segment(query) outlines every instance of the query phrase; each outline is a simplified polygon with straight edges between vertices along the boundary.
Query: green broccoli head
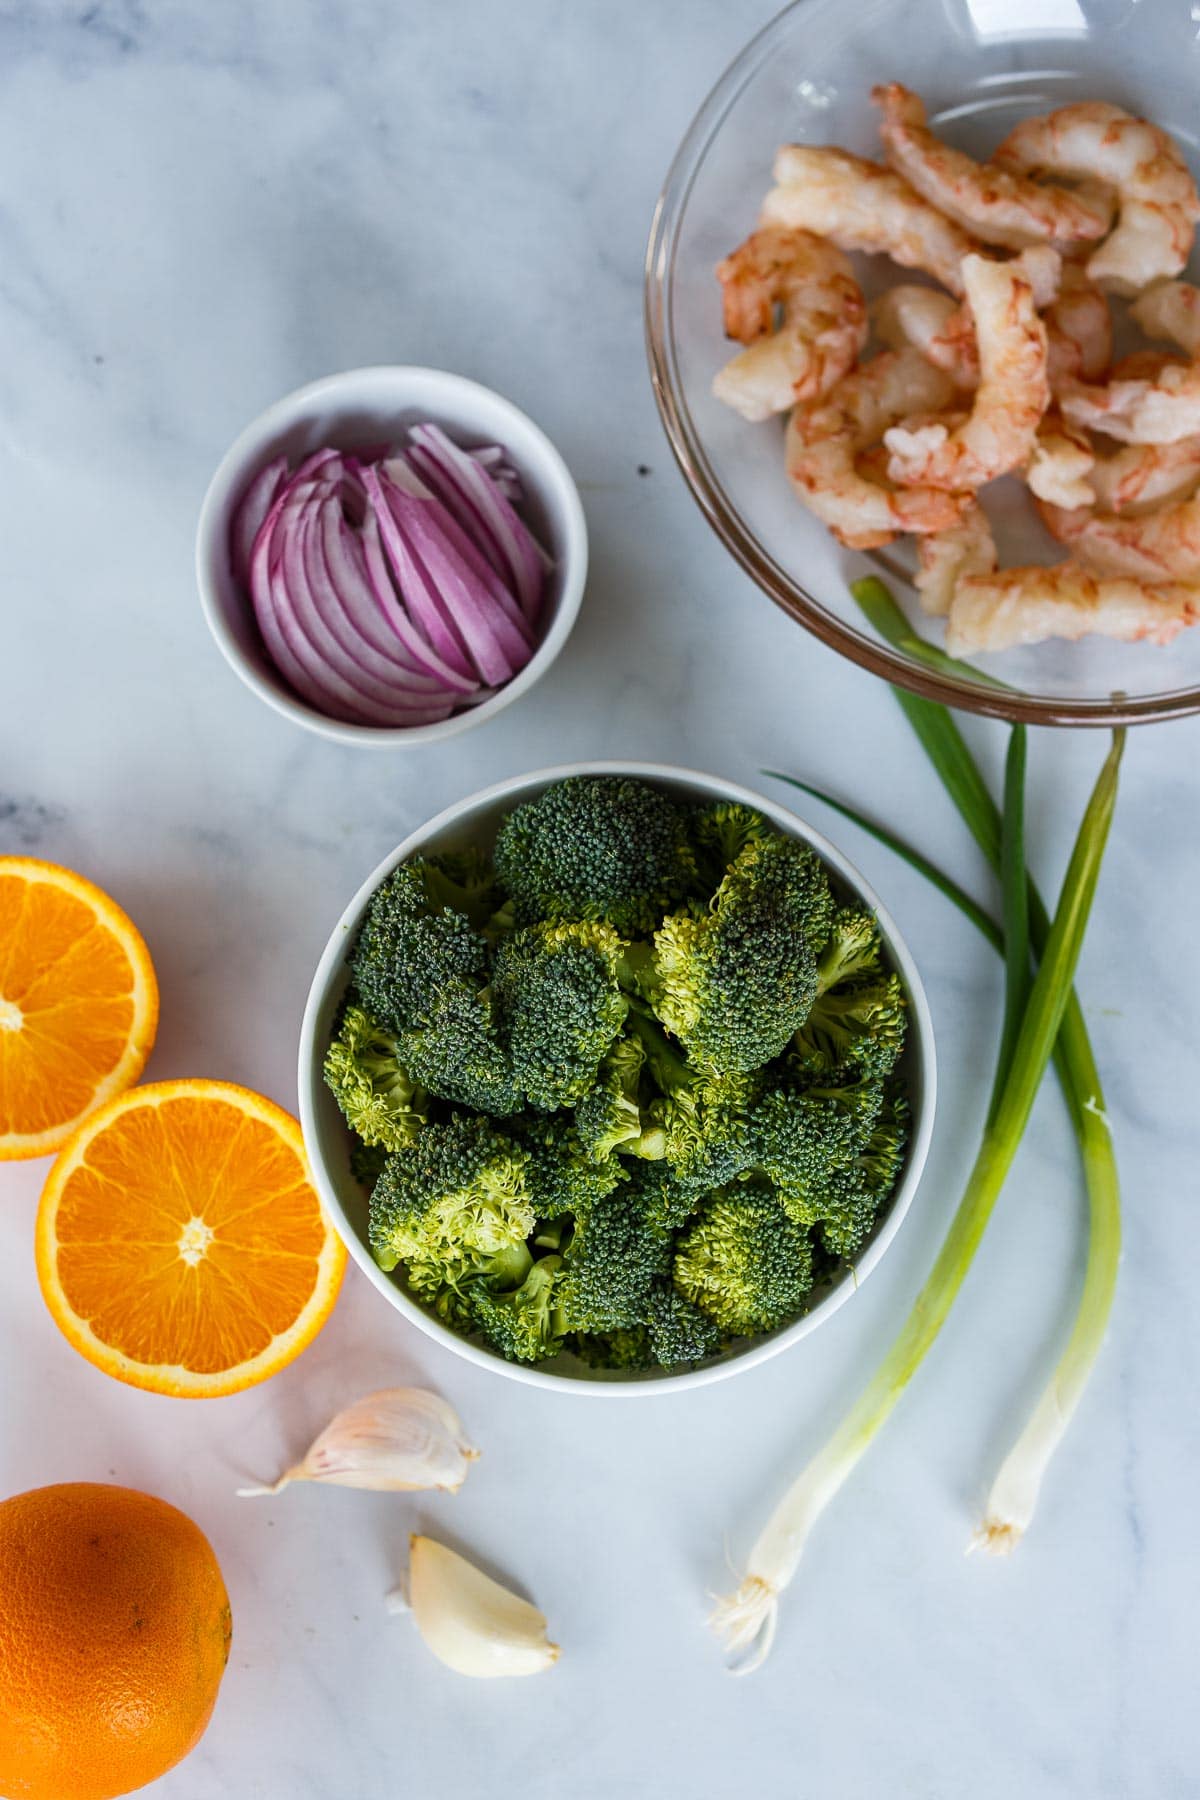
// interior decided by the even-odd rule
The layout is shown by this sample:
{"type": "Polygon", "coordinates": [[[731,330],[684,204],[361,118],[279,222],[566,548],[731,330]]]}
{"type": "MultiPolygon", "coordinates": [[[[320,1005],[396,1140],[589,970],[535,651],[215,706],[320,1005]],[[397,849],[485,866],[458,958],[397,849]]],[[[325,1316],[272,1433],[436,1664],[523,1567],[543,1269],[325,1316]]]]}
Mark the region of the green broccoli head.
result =
{"type": "Polygon", "coordinates": [[[642,1139],[644,1155],[662,1157],[679,1180],[698,1190],[720,1186],[740,1174],[752,1158],[746,1134],[746,1113],[761,1084],[758,1072],[720,1072],[708,1066],[686,1062],[656,1023],[635,1012],[631,1017],[632,1030],[645,1046],[647,1071],[658,1092],[645,1105],[646,1128],[642,1139]]]}
{"type": "Polygon", "coordinates": [[[394,1151],[411,1142],[424,1123],[428,1097],[398,1061],[396,1038],[367,1013],[351,992],[342,1008],[338,1027],[324,1062],[324,1078],[345,1118],[364,1144],[394,1151]]]}
{"type": "Polygon", "coordinates": [[[665,1368],[698,1362],[717,1354],[721,1346],[721,1334],[716,1324],[667,1279],[652,1283],[647,1306],[647,1326],[650,1346],[655,1362],[665,1368]]]}
{"type": "Polygon", "coordinates": [[[493,962],[491,992],[497,1033],[506,1050],[513,1082],[530,1106],[548,1112],[574,1105],[594,1082],[601,1062],[625,1021],[628,1003],[618,984],[617,967],[623,943],[608,926],[588,921],[572,923],[540,923],[519,929],[500,940],[493,962]]]}
{"type": "Polygon", "coordinates": [[[907,999],[899,976],[894,973],[851,980],[829,989],[816,999],[806,1019],[794,1035],[791,1057],[799,1068],[820,1075],[849,1071],[878,1076],[888,1075],[895,1066],[903,1050],[907,1021],[907,999]]]}
{"type": "Polygon", "coordinates": [[[443,1123],[429,1123],[412,1144],[391,1156],[374,1186],[369,1205],[369,1242],[377,1263],[387,1271],[402,1263],[410,1286],[423,1298],[434,1300],[443,1288],[459,1289],[466,1278],[485,1274],[499,1285],[515,1285],[524,1277],[529,1259],[525,1242],[536,1222],[529,1190],[527,1152],[511,1138],[496,1131],[486,1119],[455,1114],[443,1123]]]}
{"type": "Polygon", "coordinates": [[[745,1182],[714,1193],[678,1239],[673,1264],[674,1286],[724,1333],[739,1336],[771,1331],[801,1314],[813,1283],[812,1244],[807,1230],[790,1218],[769,1188],[745,1182]]]}
{"type": "Polygon", "coordinates": [[[682,899],[694,882],[694,861],[688,838],[686,814],[669,796],[631,777],[568,777],[509,814],[499,830],[495,851],[496,869],[513,902],[517,919],[594,920],[608,923],[623,936],[631,937],[651,931],[667,909],[682,899]]]}
{"type": "Polygon", "coordinates": [[[596,1203],[604,1201],[621,1182],[625,1171],[615,1158],[597,1159],[584,1151],[569,1113],[529,1116],[514,1121],[513,1132],[527,1154],[526,1177],[535,1217],[542,1222],[555,1221],[586,1212],[596,1203]]]}
{"type": "Polygon", "coordinates": [[[652,1280],[667,1273],[670,1263],[670,1239],[649,1216],[636,1184],[625,1182],[575,1217],[575,1228],[564,1254],[564,1269],[558,1296],[560,1322],[564,1331],[590,1333],[627,1328],[643,1323],[647,1296],[652,1280]]]}
{"type": "Polygon", "coordinates": [[[752,1150],[746,1167],[774,1187],[796,1198],[795,1216],[805,1223],[804,1196],[817,1193],[831,1169],[843,1167],[862,1150],[879,1117],[883,1102],[883,1085],[877,1080],[865,1079],[840,1086],[791,1083],[786,1079],[763,1094],[753,1107],[748,1127],[752,1150]]]}
{"type": "Polygon", "coordinates": [[[777,836],[747,843],[706,908],[695,902],[666,918],[654,936],[653,968],[641,986],[656,1014],[685,1047],[689,1057],[724,1071],[751,1071],[778,1055],[807,1017],[817,991],[816,950],[828,936],[833,904],[824,868],[809,847],[777,836]]]}
{"type": "Polygon", "coordinates": [[[580,1099],[575,1109],[575,1128],[584,1153],[603,1163],[617,1151],[634,1156],[655,1151],[644,1144],[646,1129],[639,1094],[646,1053],[642,1040],[635,1034],[620,1037],[612,1044],[600,1066],[596,1081],[580,1099]]]}
{"type": "Polygon", "coordinates": [[[878,972],[882,964],[883,945],[874,914],[851,907],[841,907],[834,915],[830,937],[817,959],[818,995],[843,982],[878,972]]]}
{"type": "Polygon", "coordinates": [[[534,1363],[555,1355],[562,1344],[556,1324],[555,1293],[562,1265],[560,1257],[549,1254],[534,1263],[520,1286],[500,1292],[486,1280],[471,1282],[466,1291],[466,1309],[472,1324],[493,1348],[509,1360],[534,1363]]]}
{"type": "Polygon", "coordinates": [[[693,814],[691,827],[700,886],[706,896],[710,896],[748,845],[762,842],[779,836],[777,830],[759,812],[742,804],[721,801],[699,809],[693,814]]]}
{"type": "Polygon", "coordinates": [[[441,986],[421,1025],[397,1034],[398,1053],[414,1078],[433,1095],[479,1112],[501,1117],[520,1111],[524,1102],[507,1055],[497,1036],[491,991],[463,978],[450,978],[441,986]]]}
{"type": "Polygon", "coordinates": [[[812,1186],[802,1202],[789,1194],[780,1194],[781,1202],[792,1216],[815,1225],[824,1248],[834,1257],[850,1260],[859,1252],[894,1192],[904,1161],[909,1135],[909,1111],[907,1101],[898,1084],[890,1082],[885,1085],[881,1106],[874,1122],[850,1160],[829,1169],[822,1180],[812,1186]]]}
{"type": "Polygon", "coordinates": [[[350,1171],[355,1180],[370,1193],[379,1179],[391,1153],[380,1145],[366,1145],[356,1138],[350,1148],[349,1163],[350,1171]]]}
{"type": "Polygon", "coordinates": [[[488,976],[488,946],[466,912],[447,902],[445,895],[466,893],[430,859],[415,858],[392,871],[372,897],[349,960],[354,978],[366,1008],[383,1024],[396,1032],[425,1027],[446,984],[465,983],[471,991],[485,987],[488,976]]]}
{"type": "Polygon", "coordinates": [[[651,1346],[649,1330],[644,1324],[605,1332],[572,1334],[565,1341],[565,1346],[588,1366],[627,1373],[644,1371],[656,1367],[657,1359],[651,1346]]]}

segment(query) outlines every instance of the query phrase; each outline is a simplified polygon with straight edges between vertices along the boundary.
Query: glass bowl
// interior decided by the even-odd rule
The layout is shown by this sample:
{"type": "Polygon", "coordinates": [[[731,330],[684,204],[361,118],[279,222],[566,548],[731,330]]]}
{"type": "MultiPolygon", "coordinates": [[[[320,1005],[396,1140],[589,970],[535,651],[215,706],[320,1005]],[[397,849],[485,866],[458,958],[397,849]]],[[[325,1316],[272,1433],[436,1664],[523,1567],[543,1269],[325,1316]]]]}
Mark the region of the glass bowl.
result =
{"type": "MultiPolygon", "coordinates": [[[[912,555],[903,541],[870,556],[842,549],[794,496],[784,470],[782,419],[750,425],[711,395],[711,379],[736,348],[725,339],[715,266],[754,226],[778,145],[785,142],[831,143],[872,158],[881,156],[871,86],[898,80],[920,92],[939,131],[957,146],[982,157],[1022,118],[1082,98],[1109,99],[1166,127],[1198,170],[1196,94],[1200,92],[1200,18],[1186,0],[858,0],[796,0],[745,47],[704,102],[676,154],[656,209],[647,254],[645,299],[648,354],[657,401],[674,454],[702,511],[738,562],[776,603],[824,642],[883,678],[953,706],[1034,724],[1109,725],[1179,717],[1200,710],[1200,630],[1183,632],[1169,648],[1092,639],[1051,642],[977,659],[996,686],[952,669],[935,669],[871,631],[852,600],[847,581],[881,568],[921,637],[936,643],[941,625],[921,615],[907,577],[912,555]]],[[[1063,554],[1028,510],[1011,506],[1008,480],[994,488],[1002,563],[1055,561],[1063,554]]],[[[897,276],[884,259],[854,258],[868,295],[897,276]]]]}

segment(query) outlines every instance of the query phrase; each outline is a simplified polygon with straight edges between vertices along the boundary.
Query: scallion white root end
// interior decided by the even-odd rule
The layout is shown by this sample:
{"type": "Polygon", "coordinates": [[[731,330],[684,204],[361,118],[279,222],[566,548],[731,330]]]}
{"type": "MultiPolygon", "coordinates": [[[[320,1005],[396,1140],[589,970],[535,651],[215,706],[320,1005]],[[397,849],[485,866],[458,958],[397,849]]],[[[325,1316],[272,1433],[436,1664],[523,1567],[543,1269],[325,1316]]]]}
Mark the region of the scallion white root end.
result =
{"type": "Polygon", "coordinates": [[[734,1594],[717,1598],[708,1620],[711,1629],[722,1641],[727,1652],[735,1659],[730,1665],[730,1672],[739,1675],[748,1674],[760,1667],[770,1653],[776,1635],[778,1612],[778,1591],[760,1576],[750,1575],[745,1578],[734,1594]]]}

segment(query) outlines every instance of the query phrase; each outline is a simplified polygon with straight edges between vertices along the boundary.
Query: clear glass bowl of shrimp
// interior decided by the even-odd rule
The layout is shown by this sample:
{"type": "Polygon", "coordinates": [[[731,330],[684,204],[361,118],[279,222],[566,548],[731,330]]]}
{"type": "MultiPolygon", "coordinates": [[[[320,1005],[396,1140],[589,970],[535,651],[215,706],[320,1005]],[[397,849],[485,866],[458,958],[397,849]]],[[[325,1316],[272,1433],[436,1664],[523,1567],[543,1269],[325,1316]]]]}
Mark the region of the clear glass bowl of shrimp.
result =
{"type": "MultiPolygon", "coordinates": [[[[1186,0],[857,0],[797,0],[748,44],[707,97],[681,144],[659,199],[646,255],[646,344],[656,397],[673,452],[701,509],[734,558],[768,596],[814,635],[874,674],[952,706],[1035,724],[1104,725],[1178,717],[1200,711],[1200,627],[1180,631],[1167,642],[1056,638],[971,656],[971,669],[944,658],[943,620],[925,615],[912,582],[916,563],[912,536],[863,550],[846,548],[799,500],[785,468],[786,413],[752,424],[713,393],[714,380],[738,347],[726,338],[716,266],[756,228],[778,148],[784,144],[829,145],[881,162],[880,113],[870,96],[876,84],[899,82],[921,96],[938,137],[975,158],[986,159],[1019,123],[1083,100],[1110,102],[1169,131],[1194,176],[1200,172],[1196,95],[1200,92],[1200,22],[1186,0]],[[885,638],[873,629],[848,590],[851,580],[881,574],[908,617],[910,630],[885,638]]],[[[983,498],[1003,567],[1055,564],[1077,553],[1047,531],[1023,482],[1012,475],[989,482],[983,498]]],[[[880,256],[852,253],[849,264],[874,317],[878,295],[898,283],[924,279],[880,256]]],[[[1116,356],[1135,348],[1140,335],[1125,319],[1126,301],[1112,298],[1116,356]]],[[[1142,451],[1092,436],[1108,450],[1139,462],[1142,451]]],[[[1182,279],[1200,281],[1200,259],[1193,253],[1182,279]]],[[[1200,545],[1199,497],[1189,525],[1200,545]]]]}

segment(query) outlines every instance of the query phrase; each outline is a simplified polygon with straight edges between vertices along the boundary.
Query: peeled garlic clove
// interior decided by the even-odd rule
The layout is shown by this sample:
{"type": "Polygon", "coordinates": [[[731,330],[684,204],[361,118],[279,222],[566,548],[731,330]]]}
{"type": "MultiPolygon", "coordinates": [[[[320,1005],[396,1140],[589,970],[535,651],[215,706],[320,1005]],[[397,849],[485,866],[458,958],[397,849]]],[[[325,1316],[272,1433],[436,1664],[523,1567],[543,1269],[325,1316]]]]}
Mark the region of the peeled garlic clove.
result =
{"type": "MultiPolygon", "coordinates": [[[[556,1662],[560,1648],[546,1640],[546,1619],[535,1607],[497,1583],[464,1558],[427,1536],[411,1536],[407,1602],[422,1637],[435,1656],[457,1673],[478,1678],[515,1677],[539,1672],[556,1662]]],[[[391,1610],[404,1610],[396,1595],[388,1599],[391,1610]]]]}
{"type": "Polygon", "coordinates": [[[437,1488],[456,1492],[479,1452],[466,1441],[459,1416],[444,1398],[420,1388],[396,1388],[369,1394],[338,1414],[312,1444],[303,1459],[272,1484],[239,1489],[240,1496],[274,1494],[293,1481],[312,1481],[378,1491],[399,1491],[437,1488]]]}

